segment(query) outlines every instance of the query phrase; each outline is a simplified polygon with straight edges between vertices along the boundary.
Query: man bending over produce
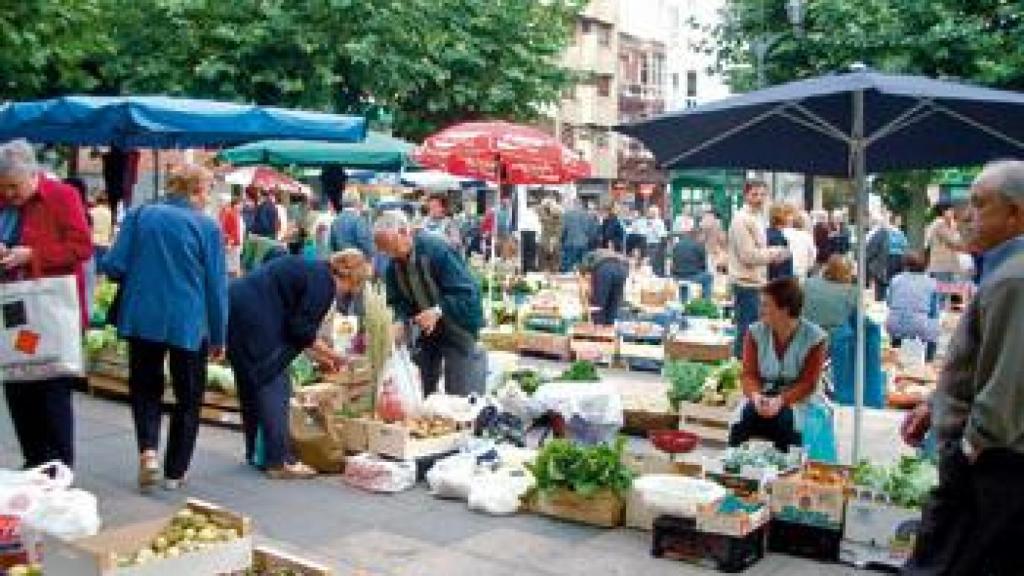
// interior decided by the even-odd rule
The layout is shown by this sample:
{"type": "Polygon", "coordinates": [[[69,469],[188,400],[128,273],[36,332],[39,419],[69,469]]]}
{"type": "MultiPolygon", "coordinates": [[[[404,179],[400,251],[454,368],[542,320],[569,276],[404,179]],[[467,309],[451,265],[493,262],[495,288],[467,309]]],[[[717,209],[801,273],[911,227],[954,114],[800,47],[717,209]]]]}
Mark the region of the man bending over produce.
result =
{"type": "Polygon", "coordinates": [[[411,324],[412,330],[403,330],[414,349],[414,358],[421,371],[425,394],[436,392],[443,366],[446,392],[457,395],[482,394],[485,386],[486,372],[486,353],[477,341],[479,330],[484,325],[480,290],[464,260],[443,237],[427,232],[414,233],[405,215],[397,211],[387,211],[375,221],[374,238],[377,249],[391,258],[385,273],[387,298],[398,319],[411,324]]]}
{"type": "Polygon", "coordinates": [[[973,253],[982,255],[980,287],[962,317],[951,342],[937,388],[931,399],[908,415],[901,432],[907,443],[918,446],[929,428],[933,428],[939,450],[939,485],[926,505],[913,555],[903,573],[910,575],[1024,575],[1024,555],[1016,548],[1024,542],[1024,357],[1024,334],[1018,325],[1024,314],[1024,161],[1002,161],[988,165],[973,182],[968,213],[967,244],[973,253]]]}
{"type": "Polygon", "coordinates": [[[593,323],[597,325],[613,325],[618,316],[619,310],[622,304],[625,284],[629,274],[629,262],[627,258],[616,252],[604,248],[593,251],[585,256],[580,266],[580,270],[584,277],[589,279],[590,287],[590,302],[592,309],[596,309],[593,315],[593,323]]]}

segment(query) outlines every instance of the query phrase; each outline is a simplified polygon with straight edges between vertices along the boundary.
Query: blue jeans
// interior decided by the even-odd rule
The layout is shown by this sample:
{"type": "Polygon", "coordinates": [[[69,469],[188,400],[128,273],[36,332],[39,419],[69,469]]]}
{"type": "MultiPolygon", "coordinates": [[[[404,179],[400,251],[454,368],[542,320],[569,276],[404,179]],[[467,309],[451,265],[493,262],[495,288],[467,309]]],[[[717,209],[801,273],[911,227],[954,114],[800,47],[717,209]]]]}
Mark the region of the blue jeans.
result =
{"type": "MultiPolygon", "coordinates": [[[[684,281],[701,285],[701,298],[706,299],[711,299],[713,295],[713,274],[706,272],[678,279],[684,281]]],[[[685,303],[690,299],[689,286],[684,284],[680,286],[680,300],[685,303]]]]}
{"type": "Polygon", "coordinates": [[[736,332],[733,348],[734,357],[742,358],[743,342],[749,326],[759,320],[760,296],[760,288],[746,287],[733,285],[734,303],[734,313],[736,332]]]}

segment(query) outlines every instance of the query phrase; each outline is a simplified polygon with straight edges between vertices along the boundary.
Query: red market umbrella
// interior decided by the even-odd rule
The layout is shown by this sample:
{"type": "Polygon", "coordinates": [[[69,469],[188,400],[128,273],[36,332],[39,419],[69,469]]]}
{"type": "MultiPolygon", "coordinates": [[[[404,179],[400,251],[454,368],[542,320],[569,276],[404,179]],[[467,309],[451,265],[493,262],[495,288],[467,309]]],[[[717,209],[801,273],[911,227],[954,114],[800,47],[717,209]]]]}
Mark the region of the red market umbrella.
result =
{"type": "Polygon", "coordinates": [[[452,126],[428,138],[413,153],[414,159],[424,167],[440,170],[456,175],[507,184],[563,184],[590,176],[590,165],[579,157],[577,153],[563,145],[550,135],[530,127],[504,122],[472,122],[452,126]]]}
{"type": "Polygon", "coordinates": [[[247,188],[251,187],[263,190],[281,190],[295,194],[306,193],[303,185],[294,179],[271,168],[263,166],[252,166],[238,169],[227,174],[225,178],[226,183],[240,185],[247,188]]]}

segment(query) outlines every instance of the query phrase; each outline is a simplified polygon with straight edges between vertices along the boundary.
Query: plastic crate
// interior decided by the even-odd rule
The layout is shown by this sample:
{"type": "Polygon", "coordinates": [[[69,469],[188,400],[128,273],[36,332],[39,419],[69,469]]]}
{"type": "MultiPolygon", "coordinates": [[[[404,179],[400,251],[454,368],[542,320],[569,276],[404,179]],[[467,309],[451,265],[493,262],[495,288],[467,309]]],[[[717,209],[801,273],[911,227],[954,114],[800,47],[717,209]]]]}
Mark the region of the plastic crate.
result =
{"type": "Polygon", "coordinates": [[[825,562],[838,562],[840,555],[840,547],[842,536],[841,531],[772,519],[768,528],[768,547],[769,551],[825,562]]]}
{"type": "Polygon", "coordinates": [[[659,516],[654,522],[654,532],[652,546],[652,555],[659,558],[670,557],[698,564],[711,566],[722,572],[731,573],[742,572],[762,559],[765,554],[765,530],[763,526],[743,537],[737,537],[701,532],[696,527],[696,519],[667,516],[659,516]]]}

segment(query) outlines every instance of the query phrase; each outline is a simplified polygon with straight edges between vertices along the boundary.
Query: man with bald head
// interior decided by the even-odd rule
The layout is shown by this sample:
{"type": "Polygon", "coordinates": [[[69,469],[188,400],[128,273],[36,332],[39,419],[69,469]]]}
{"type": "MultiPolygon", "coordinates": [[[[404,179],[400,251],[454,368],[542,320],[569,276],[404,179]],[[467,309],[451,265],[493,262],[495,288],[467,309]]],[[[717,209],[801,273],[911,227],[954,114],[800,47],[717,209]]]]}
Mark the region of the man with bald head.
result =
{"type": "Polygon", "coordinates": [[[928,428],[932,428],[939,446],[940,482],[925,508],[914,554],[903,573],[914,575],[1024,575],[1024,555],[1015,548],[1024,542],[1024,331],[1018,326],[1024,315],[1024,161],[997,161],[986,166],[972,185],[965,242],[970,251],[981,256],[980,287],[964,313],[950,345],[938,386],[930,401],[909,414],[901,431],[906,442],[918,446],[928,428]]]}

